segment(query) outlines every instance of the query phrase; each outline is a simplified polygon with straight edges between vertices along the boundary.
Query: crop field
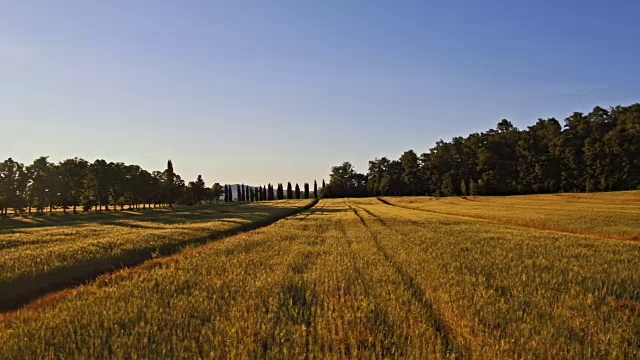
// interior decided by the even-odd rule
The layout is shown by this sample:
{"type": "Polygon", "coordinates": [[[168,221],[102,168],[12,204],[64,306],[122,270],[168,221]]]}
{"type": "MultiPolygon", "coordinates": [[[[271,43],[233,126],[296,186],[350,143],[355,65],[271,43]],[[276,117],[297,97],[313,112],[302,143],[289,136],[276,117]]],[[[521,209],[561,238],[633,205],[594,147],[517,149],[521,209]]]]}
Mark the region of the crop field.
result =
{"type": "MultiPolygon", "coordinates": [[[[50,293],[20,309],[6,312],[0,319],[0,346],[3,358],[234,358],[329,358],[456,358],[640,358],[640,192],[454,198],[394,197],[351,199],[324,199],[311,208],[269,225],[102,276],[84,285],[50,293]]],[[[121,219],[132,228],[108,223],[26,227],[1,231],[2,294],[12,289],[11,282],[25,273],[37,279],[50,271],[47,265],[87,263],[81,254],[96,248],[98,260],[127,246],[141,247],[157,238],[198,238],[233,226],[278,214],[283,216],[309,204],[309,200],[224,205],[231,213],[203,209],[181,216],[179,221],[121,219]]]]}
{"type": "Polygon", "coordinates": [[[91,214],[18,217],[0,220],[0,309],[11,308],[46,292],[65,286],[83,282],[97,275],[125,265],[133,265],[150,258],[174,252],[185,246],[201,243],[237,230],[266,223],[287,215],[311,202],[301,200],[288,202],[234,203],[210,205],[178,209],[158,209],[142,211],[110,212],[91,214]]]}

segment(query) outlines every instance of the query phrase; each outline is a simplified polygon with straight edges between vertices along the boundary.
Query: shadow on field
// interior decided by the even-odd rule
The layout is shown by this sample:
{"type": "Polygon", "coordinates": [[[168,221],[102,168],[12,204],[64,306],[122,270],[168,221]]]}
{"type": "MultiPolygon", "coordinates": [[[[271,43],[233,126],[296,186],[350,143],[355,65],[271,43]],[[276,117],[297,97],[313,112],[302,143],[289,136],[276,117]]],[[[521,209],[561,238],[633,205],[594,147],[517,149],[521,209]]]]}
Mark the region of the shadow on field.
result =
{"type": "MultiPolygon", "coordinates": [[[[34,277],[26,275],[0,284],[0,311],[5,312],[17,309],[51,292],[87,283],[100,276],[139,264],[150,259],[171,255],[179,252],[188,247],[200,245],[244,232],[267,226],[289,216],[306,211],[317,204],[316,200],[303,207],[283,212],[280,216],[268,217],[268,209],[263,206],[259,206],[248,204],[239,204],[228,206],[229,210],[236,208],[243,210],[232,214],[243,220],[225,219],[219,219],[218,221],[240,224],[238,227],[216,233],[212,235],[195,238],[188,241],[177,243],[167,243],[160,246],[152,246],[134,249],[118,255],[99,259],[93,259],[67,267],[54,269],[34,277]]],[[[184,216],[172,216],[168,214],[155,217],[153,222],[166,224],[187,223],[193,223],[192,218],[185,212],[184,216]]],[[[216,220],[216,216],[229,218],[231,211],[223,213],[202,209],[196,215],[196,222],[216,220]]],[[[117,226],[127,226],[132,225],[116,221],[117,226]]]]}
{"type": "Polygon", "coordinates": [[[335,208],[314,207],[314,208],[310,210],[303,216],[292,219],[293,220],[299,221],[303,221],[307,219],[310,215],[317,216],[331,216],[337,213],[347,212],[351,209],[335,208]]]}
{"type": "MultiPolygon", "coordinates": [[[[230,214],[257,213],[265,210],[265,203],[223,203],[217,204],[186,207],[129,210],[115,210],[74,214],[70,213],[36,214],[0,218],[0,233],[8,231],[17,233],[18,229],[51,226],[72,226],[87,223],[97,223],[111,225],[121,225],[121,222],[130,221],[149,222],[170,225],[190,222],[209,221],[218,217],[226,217],[230,214]]],[[[144,229],[144,224],[139,226],[144,229]]]]}

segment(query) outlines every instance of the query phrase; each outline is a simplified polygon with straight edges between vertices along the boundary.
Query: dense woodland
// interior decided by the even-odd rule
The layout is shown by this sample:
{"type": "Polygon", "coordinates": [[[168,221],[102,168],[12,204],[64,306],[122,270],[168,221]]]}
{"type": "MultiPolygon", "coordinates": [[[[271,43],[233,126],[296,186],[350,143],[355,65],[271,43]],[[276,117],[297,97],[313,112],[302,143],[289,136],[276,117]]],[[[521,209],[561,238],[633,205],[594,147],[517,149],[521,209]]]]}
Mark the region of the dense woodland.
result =
{"type": "MultiPolygon", "coordinates": [[[[26,166],[10,158],[0,163],[0,215],[7,216],[11,208],[14,213],[33,212],[40,213],[60,208],[65,212],[69,209],[76,214],[79,206],[83,211],[93,210],[103,211],[166,206],[177,204],[191,205],[222,201],[255,201],[285,199],[281,184],[278,185],[278,191],[275,195],[272,186],[251,187],[244,185],[223,185],[216,183],[208,188],[200,174],[196,180],[187,183],[174,171],[172,161],[168,161],[166,170],[149,172],[137,165],[129,165],[119,162],[108,162],[99,158],[92,163],[80,158],[67,159],[56,164],[42,156],[26,166]]],[[[298,183],[294,193],[289,182],[288,198],[301,198],[318,197],[317,185],[314,181],[314,189],[311,195],[308,184],[304,184],[304,193],[301,193],[298,183]]]]}
{"type": "Polygon", "coordinates": [[[333,167],[329,183],[323,193],[325,197],[396,195],[432,195],[436,196],[469,195],[500,195],[568,192],[590,192],[640,189],[640,103],[629,106],[618,106],[606,110],[597,106],[587,115],[577,112],[565,119],[563,127],[555,118],[541,119],[525,130],[519,130],[506,119],[501,120],[495,129],[454,138],[448,142],[440,140],[429,152],[418,155],[412,150],[404,152],[397,161],[384,157],[370,161],[367,175],[358,173],[349,162],[333,167]]]}

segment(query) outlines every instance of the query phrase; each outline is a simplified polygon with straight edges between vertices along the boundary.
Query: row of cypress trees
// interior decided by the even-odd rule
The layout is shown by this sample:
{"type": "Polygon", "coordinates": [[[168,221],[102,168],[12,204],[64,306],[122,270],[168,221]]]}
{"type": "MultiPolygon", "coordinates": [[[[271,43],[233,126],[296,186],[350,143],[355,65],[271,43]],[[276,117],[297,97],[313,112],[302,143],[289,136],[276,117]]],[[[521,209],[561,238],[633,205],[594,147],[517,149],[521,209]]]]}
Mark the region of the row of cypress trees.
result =
{"type": "Polygon", "coordinates": [[[295,189],[289,181],[287,187],[286,194],[282,183],[278,183],[274,191],[274,186],[270,183],[265,186],[253,187],[242,184],[228,185],[224,185],[224,202],[231,202],[235,200],[251,202],[272,200],[291,199],[308,199],[312,196],[315,200],[319,198],[318,186],[316,181],[314,181],[313,192],[311,192],[309,183],[303,183],[303,190],[296,182],[295,189]],[[235,198],[234,195],[234,186],[235,188],[235,198]]]}

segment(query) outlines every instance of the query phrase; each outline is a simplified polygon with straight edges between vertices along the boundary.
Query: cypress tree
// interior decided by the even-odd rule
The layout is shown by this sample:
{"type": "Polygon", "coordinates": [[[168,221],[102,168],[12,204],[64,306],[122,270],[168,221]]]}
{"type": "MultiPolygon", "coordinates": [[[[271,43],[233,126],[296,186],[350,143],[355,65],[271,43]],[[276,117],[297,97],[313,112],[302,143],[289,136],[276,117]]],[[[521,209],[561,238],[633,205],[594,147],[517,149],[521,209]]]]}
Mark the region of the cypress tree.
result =
{"type": "Polygon", "coordinates": [[[309,185],[308,183],[304,183],[304,197],[305,199],[309,199],[309,185]]]}
{"type": "Polygon", "coordinates": [[[273,192],[272,185],[268,183],[268,187],[264,188],[263,191],[263,198],[266,200],[272,200],[273,198],[273,192]]]}
{"type": "Polygon", "coordinates": [[[245,186],[245,201],[251,201],[250,187],[249,186],[245,186]]]}
{"type": "Polygon", "coordinates": [[[296,182],[295,191],[295,199],[300,199],[301,197],[301,193],[299,185],[296,182]]]}
{"type": "Polygon", "coordinates": [[[287,193],[287,199],[293,199],[293,194],[291,182],[288,182],[287,193]]]}
{"type": "Polygon", "coordinates": [[[250,200],[251,202],[255,202],[255,192],[253,187],[251,187],[250,189],[249,187],[250,200]]]}
{"type": "Polygon", "coordinates": [[[166,182],[165,187],[166,185],[166,201],[170,208],[174,202],[175,192],[174,190],[175,186],[175,175],[172,163],[173,162],[169,159],[167,163],[167,169],[165,170],[166,182]]]}
{"type": "Polygon", "coordinates": [[[278,183],[277,191],[276,196],[277,194],[277,199],[280,200],[284,199],[284,192],[282,183],[278,183]]]}
{"type": "Polygon", "coordinates": [[[317,182],[318,181],[314,180],[314,199],[318,199],[318,191],[317,182]]]}
{"type": "Polygon", "coordinates": [[[241,188],[240,184],[237,184],[236,186],[238,201],[241,201],[241,188]]]}
{"type": "Polygon", "coordinates": [[[226,183],[224,186],[224,201],[225,203],[228,202],[228,189],[226,183]]]}

